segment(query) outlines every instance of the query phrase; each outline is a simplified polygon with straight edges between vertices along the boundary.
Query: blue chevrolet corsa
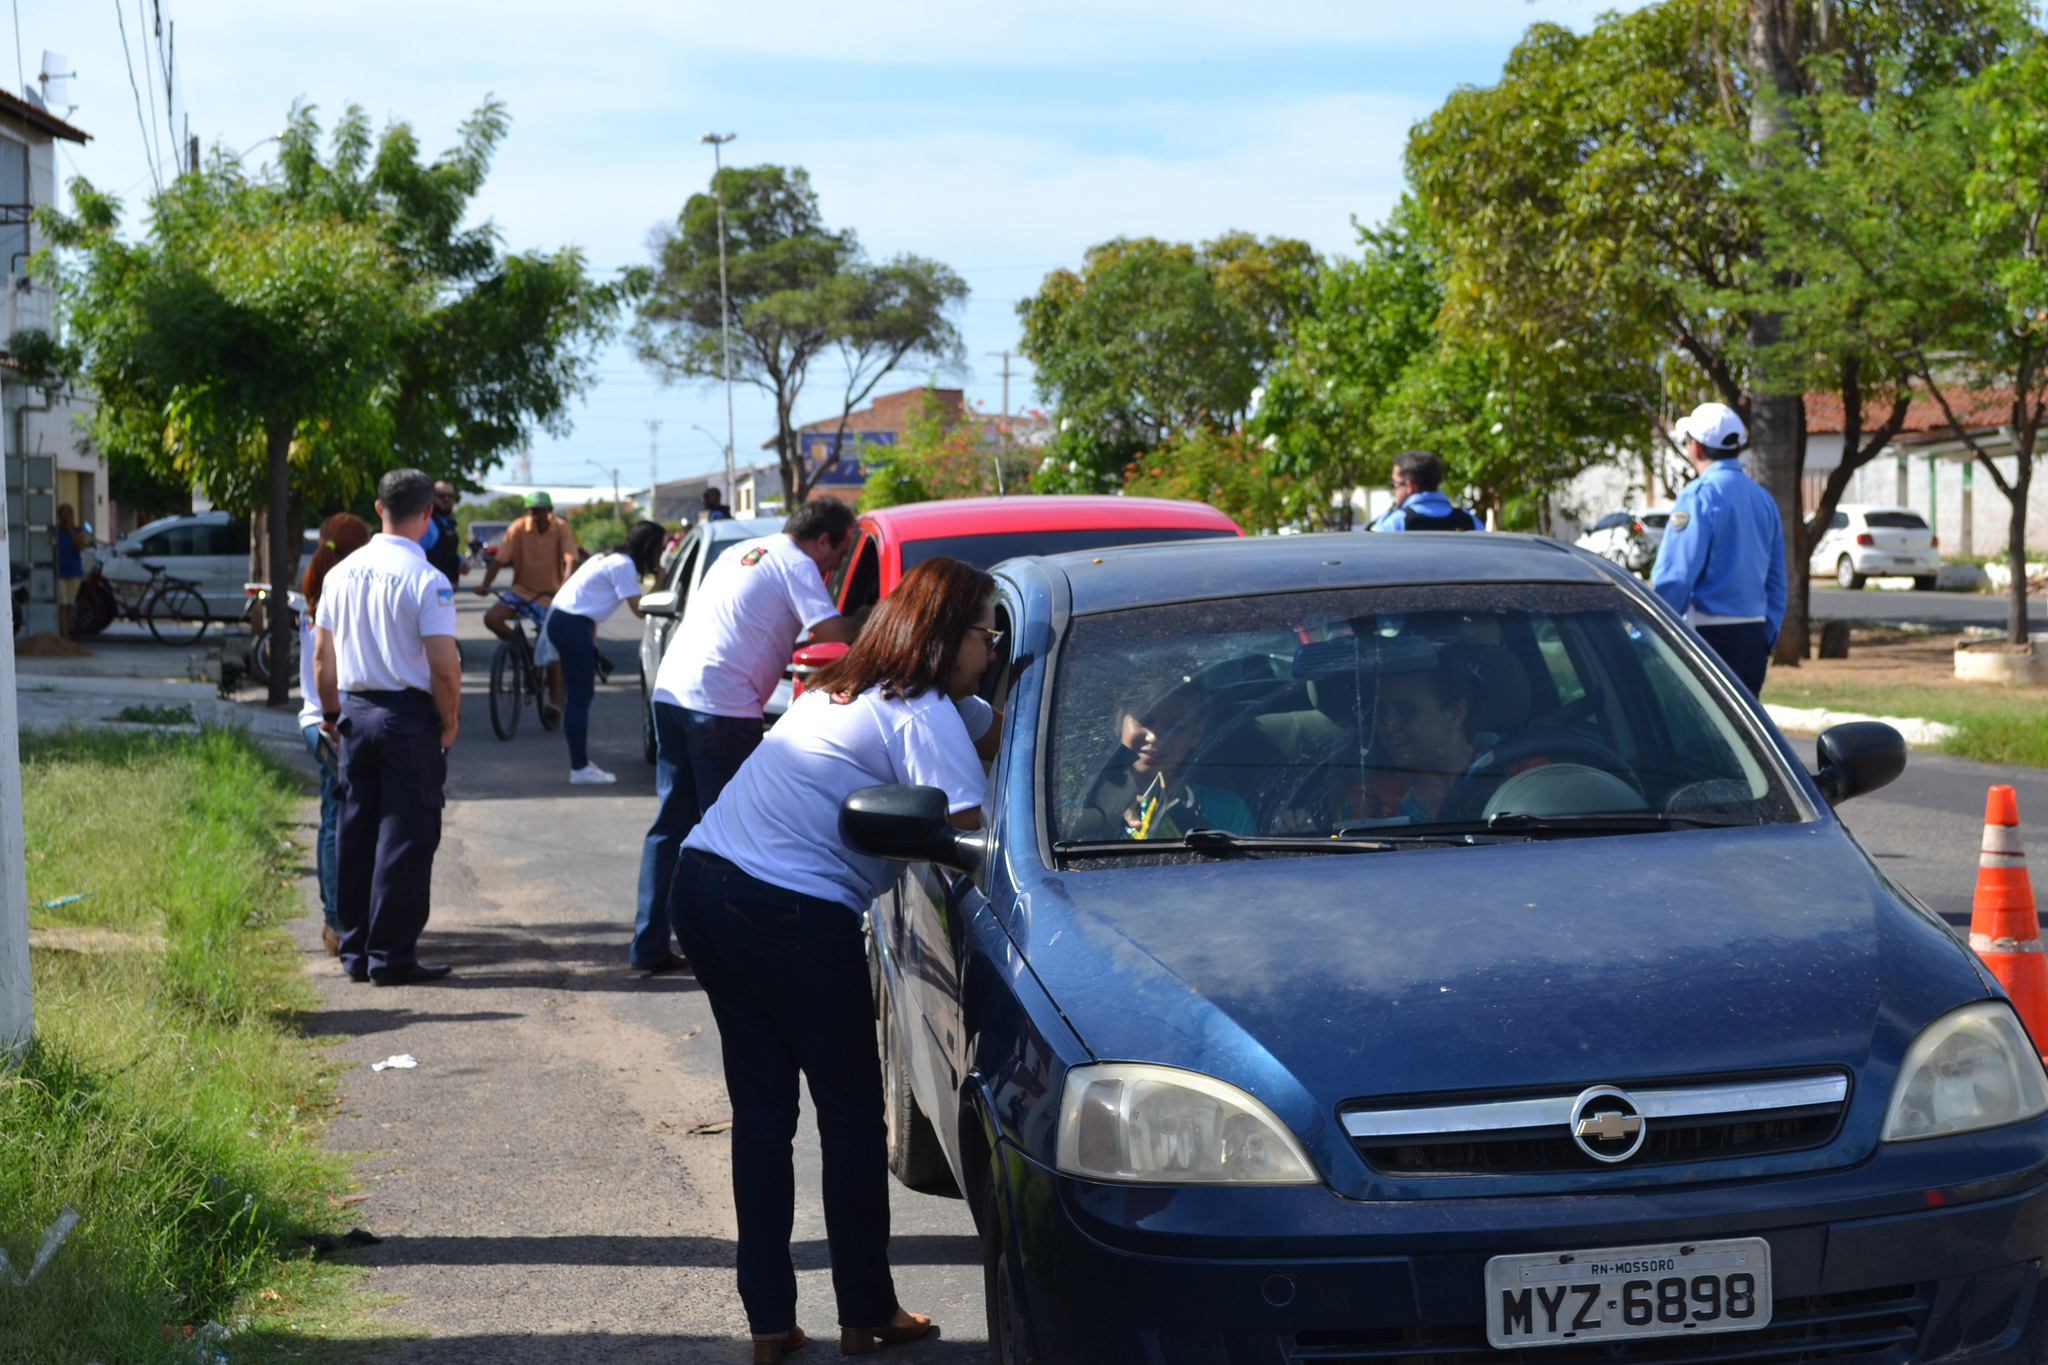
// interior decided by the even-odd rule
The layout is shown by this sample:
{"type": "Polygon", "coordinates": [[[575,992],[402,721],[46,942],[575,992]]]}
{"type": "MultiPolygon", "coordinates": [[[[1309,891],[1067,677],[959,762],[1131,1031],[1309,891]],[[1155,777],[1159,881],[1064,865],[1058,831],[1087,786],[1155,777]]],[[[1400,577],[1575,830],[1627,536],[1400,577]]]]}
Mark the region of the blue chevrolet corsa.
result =
{"type": "Polygon", "coordinates": [[[1856,845],[1830,807],[1897,776],[1905,750],[1887,726],[1843,726],[1819,737],[1820,771],[1810,775],[1735,679],[1640,585],[1600,559],[1541,538],[1412,534],[1203,542],[1011,561],[997,570],[1002,651],[985,693],[1008,713],[981,834],[952,832],[936,790],[878,786],[848,798],[841,828],[853,843],[908,865],[871,914],[893,1170],[909,1185],[964,1193],[982,1230],[993,1356],[1005,1364],[1279,1365],[1283,1362],[1886,1362],[2041,1360],[2048,1320],[2036,1291],[2048,1238],[2048,1076],[2007,1000],[1960,941],[1856,845]]]}

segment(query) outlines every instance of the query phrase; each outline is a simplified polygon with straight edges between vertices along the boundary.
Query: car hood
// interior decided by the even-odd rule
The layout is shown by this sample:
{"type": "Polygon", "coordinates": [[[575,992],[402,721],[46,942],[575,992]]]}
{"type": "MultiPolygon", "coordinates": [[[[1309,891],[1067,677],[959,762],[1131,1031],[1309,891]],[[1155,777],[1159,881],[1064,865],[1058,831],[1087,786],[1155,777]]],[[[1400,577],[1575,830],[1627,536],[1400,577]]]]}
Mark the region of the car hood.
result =
{"type": "Polygon", "coordinates": [[[1893,1065],[1928,1018],[1987,993],[1983,978],[1948,928],[1891,882],[1831,818],[1803,824],[1558,840],[1494,846],[1072,871],[1045,876],[1021,901],[1017,934],[1033,970],[1096,1058],[1158,1062],[1215,1074],[1260,1094],[1294,1124],[1321,1128],[1344,1100],[1441,1092],[1557,1088],[1781,1067],[1843,1066],[1859,1073],[1874,1054],[1893,1065]]]}

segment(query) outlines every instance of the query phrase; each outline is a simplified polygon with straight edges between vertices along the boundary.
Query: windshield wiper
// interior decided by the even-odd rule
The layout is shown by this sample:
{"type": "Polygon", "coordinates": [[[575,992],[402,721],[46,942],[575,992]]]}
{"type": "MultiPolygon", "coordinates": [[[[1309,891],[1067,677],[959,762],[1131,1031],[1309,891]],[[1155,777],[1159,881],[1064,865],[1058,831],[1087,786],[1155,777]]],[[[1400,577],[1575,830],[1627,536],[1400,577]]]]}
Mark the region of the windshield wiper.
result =
{"type": "Polygon", "coordinates": [[[1155,852],[1191,851],[1204,854],[1257,853],[1299,853],[1303,854],[1366,853],[1412,848],[1462,846],[1476,840],[1458,832],[1424,834],[1364,835],[1353,834],[1257,836],[1236,835],[1220,829],[1206,828],[1192,831],[1180,839],[1081,841],[1055,842],[1051,850],[1059,857],[1113,857],[1155,852]]]}
{"type": "Polygon", "coordinates": [[[1599,834],[1672,831],[1681,829],[1738,827],[1759,823],[1758,819],[1702,813],[1694,815],[1641,811],[1549,815],[1503,812],[1488,818],[1481,827],[1491,831],[1535,835],[1550,834],[1599,834]]]}

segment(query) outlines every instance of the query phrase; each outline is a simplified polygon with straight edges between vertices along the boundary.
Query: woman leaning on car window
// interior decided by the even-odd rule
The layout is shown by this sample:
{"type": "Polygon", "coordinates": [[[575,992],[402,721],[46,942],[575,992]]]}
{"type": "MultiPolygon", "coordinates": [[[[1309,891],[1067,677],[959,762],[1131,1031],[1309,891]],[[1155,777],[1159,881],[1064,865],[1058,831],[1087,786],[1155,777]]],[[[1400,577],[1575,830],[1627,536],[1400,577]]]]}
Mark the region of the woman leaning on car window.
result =
{"type": "Polygon", "coordinates": [[[789,1241],[794,1195],[790,1145],[798,1122],[798,1076],[807,1076],[817,1110],[824,1167],[825,1215],[844,1354],[923,1336],[932,1323],[898,1304],[887,1259],[889,1229],[883,1093],[862,931],[864,909],[897,875],[894,865],[848,848],[838,833],[840,802],[858,788],[894,782],[944,790],[955,827],[979,829],[985,780],[980,758],[994,755],[1001,717],[974,693],[996,646],[990,576],[952,558],[937,557],[914,567],[879,605],[848,653],[816,675],[686,839],[669,903],[670,917],[715,1011],[733,1112],[732,1144],[740,1288],[759,1362],[775,1362],[802,1343],[789,1241]]]}

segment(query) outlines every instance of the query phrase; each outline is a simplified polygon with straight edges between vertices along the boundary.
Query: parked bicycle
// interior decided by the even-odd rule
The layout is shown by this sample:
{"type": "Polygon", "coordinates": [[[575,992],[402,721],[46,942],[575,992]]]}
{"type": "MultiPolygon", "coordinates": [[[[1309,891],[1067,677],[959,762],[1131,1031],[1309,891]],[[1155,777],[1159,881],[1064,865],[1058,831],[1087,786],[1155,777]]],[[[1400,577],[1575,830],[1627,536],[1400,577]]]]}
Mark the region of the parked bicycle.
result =
{"type": "Polygon", "coordinates": [[[80,585],[72,611],[72,633],[74,637],[96,634],[119,618],[146,626],[160,644],[189,647],[202,639],[213,617],[196,583],[172,577],[161,567],[138,559],[129,561],[150,571],[147,580],[109,579],[104,572],[104,564],[96,564],[80,585]]]}
{"type": "Polygon", "coordinates": [[[511,634],[499,644],[491,668],[489,700],[493,731],[500,740],[511,740],[516,734],[522,710],[529,699],[534,703],[544,729],[552,731],[560,725],[562,715],[549,696],[546,667],[534,663],[533,643],[529,641],[524,627],[532,625],[536,642],[546,618],[546,609],[513,593],[501,590],[495,595],[515,614],[510,624],[511,634]]]}
{"type": "MultiPolygon", "coordinates": [[[[244,583],[246,603],[242,619],[251,631],[251,642],[248,654],[250,672],[256,681],[267,686],[271,676],[272,657],[275,647],[274,638],[270,632],[268,612],[272,591],[267,583],[244,583]]],[[[300,636],[298,616],[304,611],[304,596],[296,590],[288,589],[286,594],[290,625],[285,677],[297,679],[300,661],[300,636]]]]}

